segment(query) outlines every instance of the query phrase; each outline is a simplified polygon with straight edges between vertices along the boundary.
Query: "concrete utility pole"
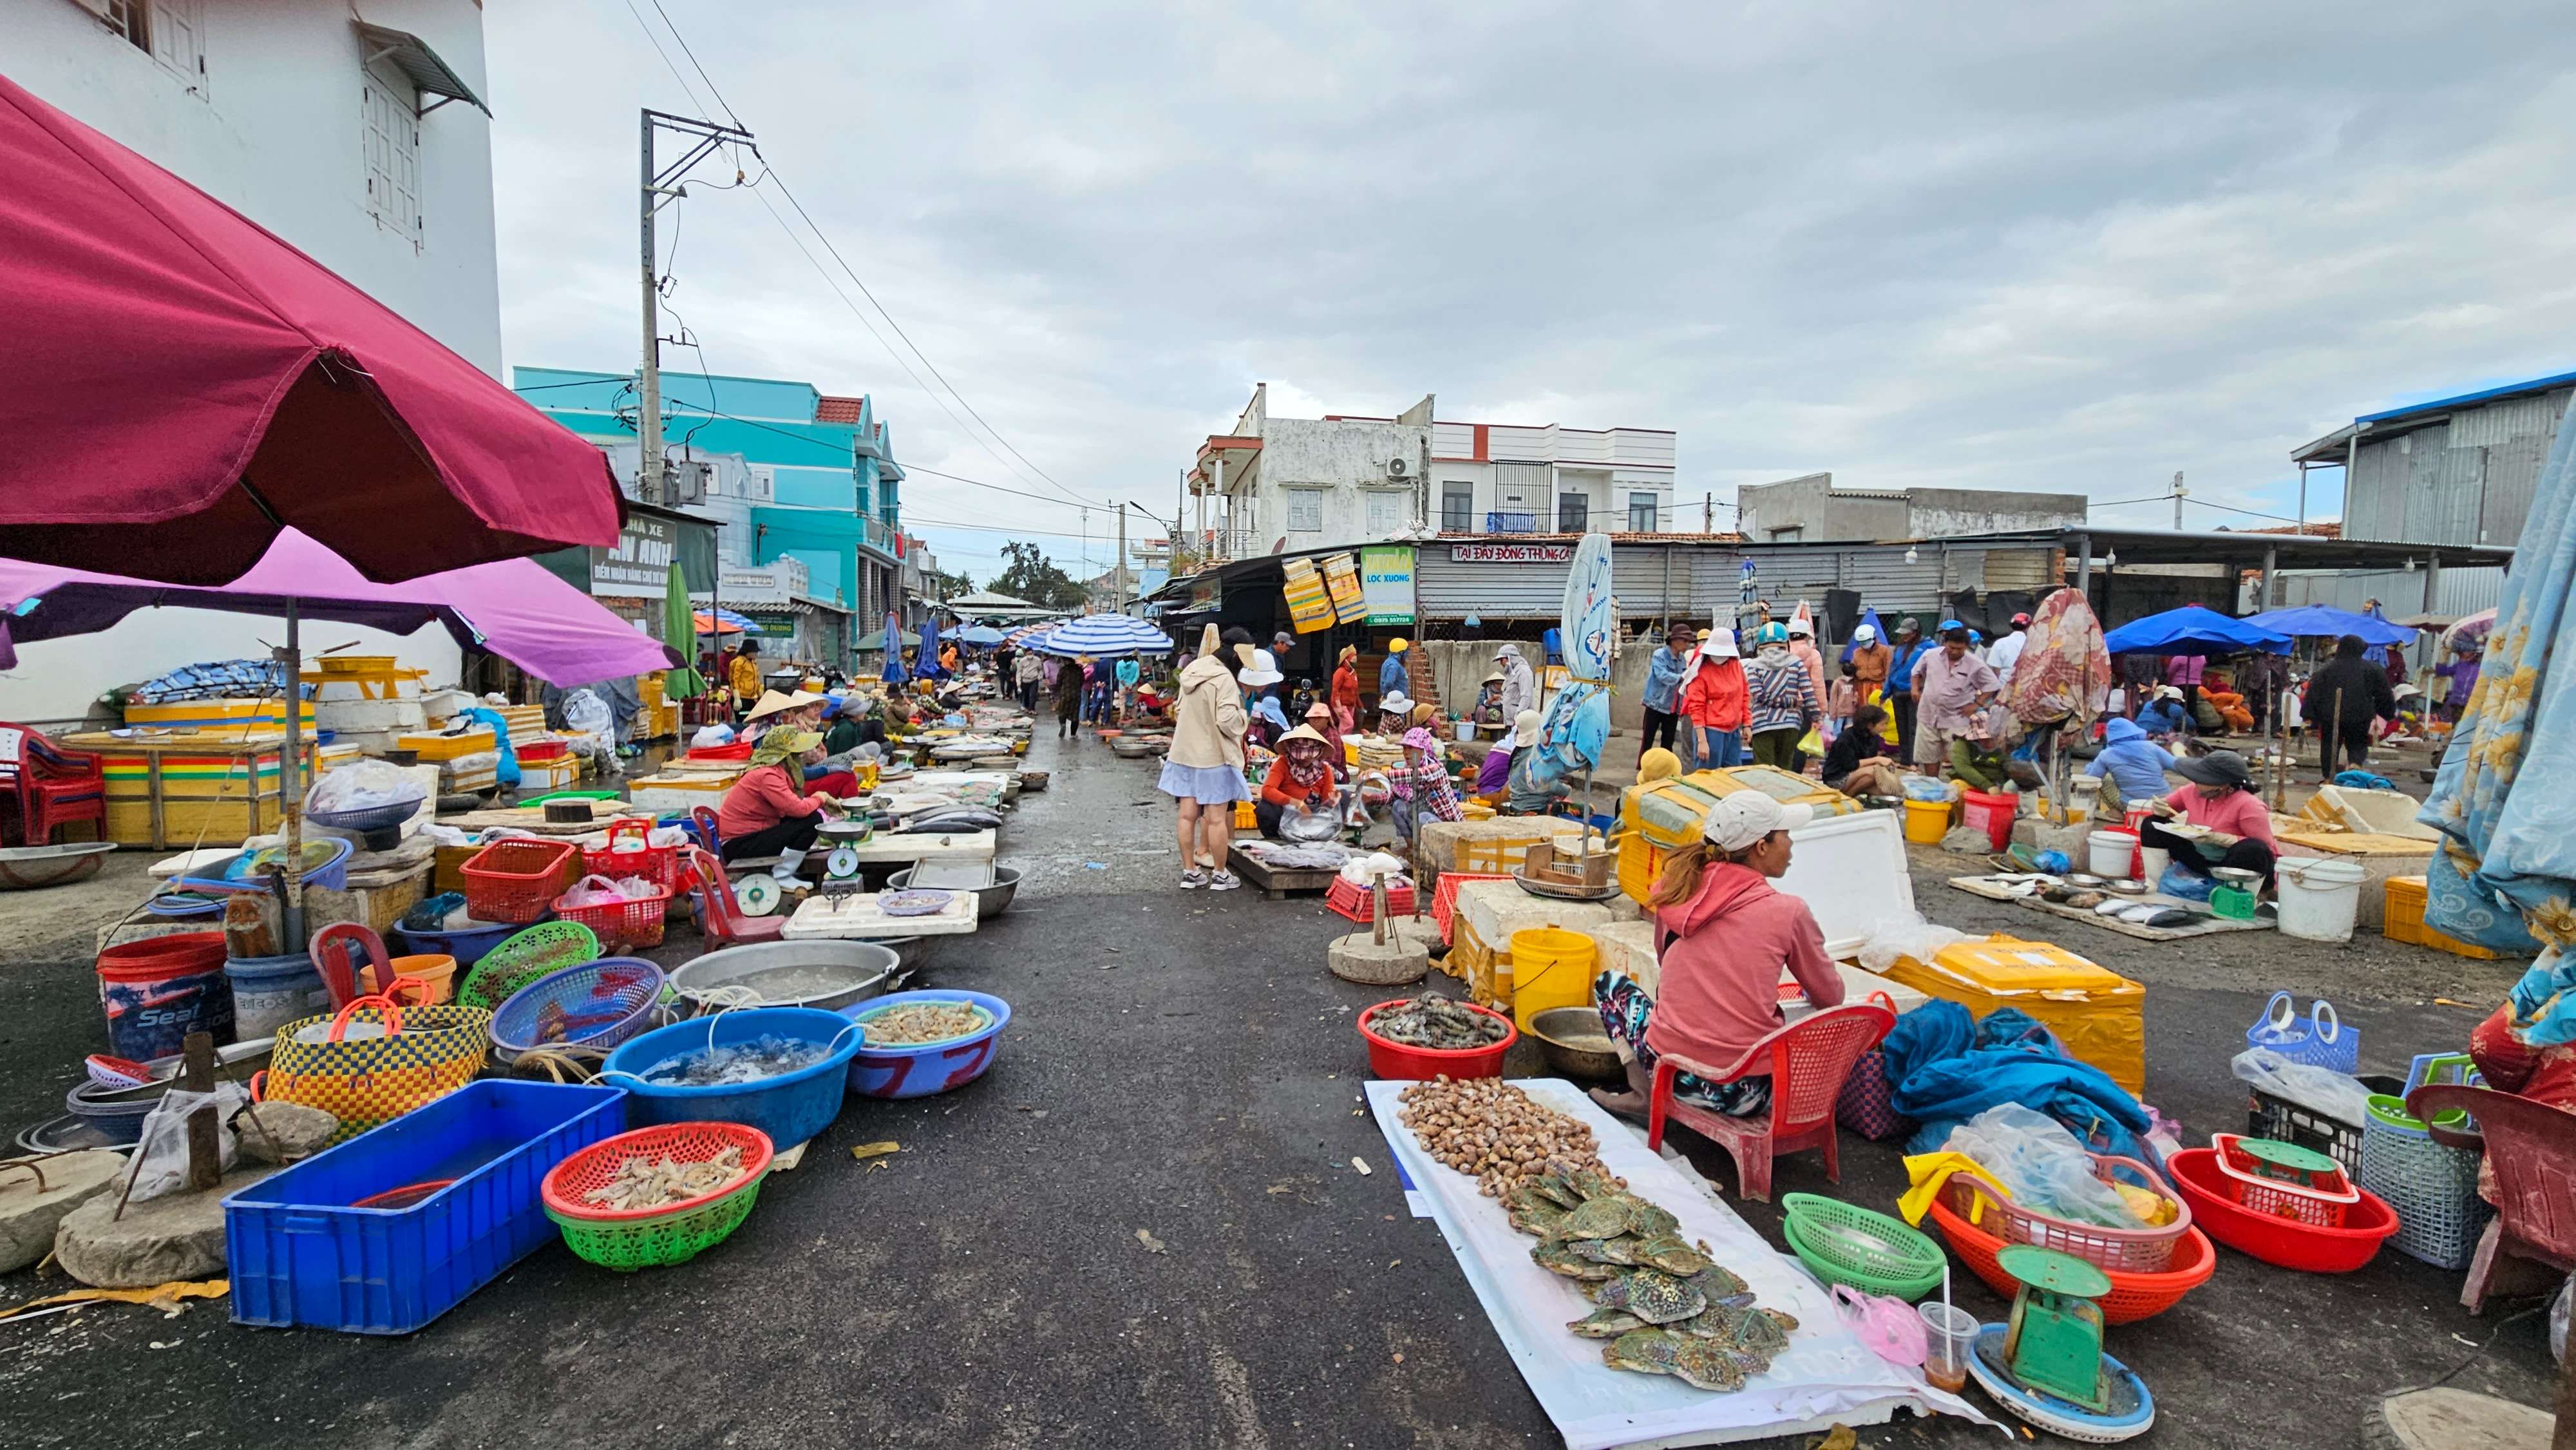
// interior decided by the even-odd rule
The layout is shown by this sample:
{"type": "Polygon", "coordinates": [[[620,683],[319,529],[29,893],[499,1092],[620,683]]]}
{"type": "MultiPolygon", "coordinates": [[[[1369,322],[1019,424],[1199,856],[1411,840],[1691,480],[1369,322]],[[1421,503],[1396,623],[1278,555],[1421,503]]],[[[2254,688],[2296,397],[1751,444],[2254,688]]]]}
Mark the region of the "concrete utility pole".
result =
{"type": "Polygon", "coordinates": [[[1127,562],[1126,503],[1122,500],[1118,505],[1118,538],[1114,580],[1118,606],[1122,613],[1129,602],[1128,595],[1127,562]]]}
{"type": "Polygon", "coordinates": [[[1703,515],[1703,534],[1713,533],[1713,493],[1704,494],[1703,515]]]}
{"type": "Polygon", "coordinates": [[[666,196],[675,200],[686,193],[677,183],[700,160],[727,142],[751,143],[752,135],[748,131],[644,109],[640,113],[640,249],[642,280],[642,349],[638,375],[640,445],[636,495],[646,504],[666,503],[664,442],[662,430],[658,322],[659,277],[655,233],[656,212],[666,196]],[[657,168],[655,158],[657,129],[692,138],[692,144],[681,159],[668,168],[657,168]]]}
{"type": "Polygon", "coordinates": [[[2178,471],[2174,474],[2172,488],[2174,507],[2174,528],[2178,532],[2182,529],[2183,523],[2182,505],[2187,492],[2183,484],[2184,476],[2183,471],[2178,471]]]}

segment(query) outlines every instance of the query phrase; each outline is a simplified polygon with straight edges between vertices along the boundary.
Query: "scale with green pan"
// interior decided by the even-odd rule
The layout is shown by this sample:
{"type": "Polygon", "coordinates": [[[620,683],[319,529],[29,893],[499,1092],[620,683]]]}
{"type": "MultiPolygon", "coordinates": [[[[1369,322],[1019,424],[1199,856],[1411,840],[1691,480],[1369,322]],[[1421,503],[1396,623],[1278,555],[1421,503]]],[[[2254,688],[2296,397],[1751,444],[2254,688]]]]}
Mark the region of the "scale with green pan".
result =
{"type": "Polygon", "coordinates": [[[2144,1433],[2154,1423],[2153,1401],[2141,1379],[2102,1350],[2104,1322],[2097,1300],[2111,1291],[2111,1280],[2099,1267],[2066,1254],[2030,1245],[2013,1245],[1998,1252],[1997,1263],[2020,1284],[2008,1322],[1988,1325],[1979,1334],[1968,1367],[1980,1385],[2003,1407],[2037,1427],[2081,1443],[2112,1444],[2144,1433]]]}

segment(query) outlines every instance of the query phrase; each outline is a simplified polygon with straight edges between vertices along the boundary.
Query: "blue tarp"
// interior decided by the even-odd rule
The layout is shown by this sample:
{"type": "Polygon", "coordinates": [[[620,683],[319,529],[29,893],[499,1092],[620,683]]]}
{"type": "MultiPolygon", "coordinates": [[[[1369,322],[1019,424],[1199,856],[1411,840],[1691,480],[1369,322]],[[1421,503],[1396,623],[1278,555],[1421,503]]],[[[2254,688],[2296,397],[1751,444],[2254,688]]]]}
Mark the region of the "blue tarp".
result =
{"type": "Polygon", "coordinates": [[[2416,631],[2371,616],[2326,605],[2310,605],[2274,610],[2247,617],[2243,622],[2295,637],[2338,637],[2348,634],[2359,636],[2367,646],[2401,644],[2413,640],[2416,631]]]}
{"type": "Polygon", "coordinates": [[[2291,644],[2290,635],[2194,605],[2171,610],[2129,622],[2103,636],[2108,653],[2232,653],[2251,650],[2287,654],[2291,644]]]}
{"type": "Polygon", "coordinates": [[[2157,1162],[2141,1136],[2151,1124],[2139,1102],[2099,1069],[2065,1056],[2053,1036],[2027,1015],[2006,1007],[1973,1024],[1964,1006],[1938,999],[1901,1016],[1882,1045],[1894,1110],[1923,1124],[1907,1149],[1917,1153],[1937,1150],[1957,1124],[2003,1102],[2017,1103],[2054,1118],[2095,1151],[2157,1162]]]}

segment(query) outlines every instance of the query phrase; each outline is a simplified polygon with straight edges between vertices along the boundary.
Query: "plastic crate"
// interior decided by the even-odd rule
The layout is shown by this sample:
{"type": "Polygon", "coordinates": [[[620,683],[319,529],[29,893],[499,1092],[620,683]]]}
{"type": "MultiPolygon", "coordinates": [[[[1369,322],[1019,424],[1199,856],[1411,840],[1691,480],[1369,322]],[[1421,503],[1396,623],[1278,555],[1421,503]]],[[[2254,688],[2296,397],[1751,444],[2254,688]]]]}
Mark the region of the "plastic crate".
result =
{"type": "MultiPolygon", "coordinates": [[[[1371,923],[1374,912],[1374,892],[1370,889],[1337,875],[1328,890],[1325,903],[1328,909],[1349,920],[1365,925],[1371,923]]],[[[1411,883],[1397,884],[1390,883],[1386,890],[1388,919],[1414,914],[1416,895],[1411,883]]]]}
{"type": "MultiPolygon", "coordinates": [[[[2246,1136],[2290,1143],[2332,1156],[2348,1175],[2357,1172],[2361,1158],[2363,1129],[2326,1116],[2257,1088],[2248,1103],[2246,1136]]],[[[2358,1080],[2375,1094],[2402,1095],[2406,1083],[2391,1075],[2362,1075],[2358,1080]]]]}
{"type": "Polygon", "coordinates": [[[1236,831],[1258,830],[1258,819],[1254,802],[1250,801],[1236,801],[1233,808],[1232,829],[1236,831]]]}
{"type": "Polygon", "coordinates": [[[2400,1226],[2390,1243],[2401,1252],[2442,1269],[2456,1271],[2468,1267],[2492,1210],[2476,1193],[2480,1153],[2436,1143],[2419,1131],[2395,1127],[2374,1113],[2364,1131],[2360,1165],[2354,1176],[2362,1189],[2379,1197],[2396,1213],[2400,1226]]]}
{"type": "Polygon", "coordinates": [[[562,740],[550,739],[517,744],[513,747],[516,758],[523,764],[549,761],[563,757],[569,752],[569,743],[562,740]]]}
{"type": "Polygon", "coordinates": [[[2387,939],[2426,947],[2477,960],[2496,960],[2501,953],[2454,938],[2426,925],[2427,889],[2425,876],[2390,877],[2385,884],[2383,934],[2387,939]]]}
{"type": "Polygon", "coordinates": [[[542,920],[552,908],[554,900],[580,878],[582,851],[575,843],[513,838],[497,841],[487,846],[462,867],[469,913],[476,920],[521,926],[542,920]]]}
{"type": "Polygon", "coordinates": [[[553,909],[560,920],[588,927],[598,938],[604,950],[626,952],[656,948],[663,942],[667,909],[673,893],[664,889],[651,895],[586,906],[567,905],[568,898],[558,898],[553,909]]]}
{"type": "Polygon", "coordinates": [[[539,1198],[544,1175],[565,1158],[624,1129],[622,1088],[490,1080],[473,1083],[405,1116],[259,1181],[224,1200],[233,1320],[238,1323],[401,1335],[419,1329],[557,1234],[539,1198]],[[356,1201],[443,1176],[452,1183],[405,1208],[355,1208],[356,1201]]]}
{"type": "Polygon", "coordinates": [[[1508,874],[1451,871],[1442,873],[1437,877],[1433,893],[1432,916],[1444,943],[1452,943],[1456,896],[1460,888],[1469,882],[1511,880],[1508,874]]]}
{"type": "Polygon", "coordinates": [[[396,737],[397,748],[413,751],[419,761],[445,761],[495,751],[498,742],[494,731],[486,725],[454,734],[436,733],[406,733],[396,737]]]}
{"type": "Polygon", "coordinates": [[[681,871],[677,847],[649,845],[650,827],[641,819],[628,817],[609,824],[606,847],[584,849],[585,871],[609,877],[633,877],[649,880],[667,893],[677,888],[681,871]],[[631,838],[639,844],[637,848],[619,849],[621,840],[631,838]]]}

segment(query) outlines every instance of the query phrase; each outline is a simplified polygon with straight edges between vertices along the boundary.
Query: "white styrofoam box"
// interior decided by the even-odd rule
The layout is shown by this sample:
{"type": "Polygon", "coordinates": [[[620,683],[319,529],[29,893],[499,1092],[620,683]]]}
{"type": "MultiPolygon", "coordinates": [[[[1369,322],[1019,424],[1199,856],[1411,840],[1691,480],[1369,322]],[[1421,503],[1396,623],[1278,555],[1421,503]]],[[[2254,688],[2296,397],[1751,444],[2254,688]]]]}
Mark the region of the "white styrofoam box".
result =
{"type": "Polygon", "coordinates": [[[1537,927],[1559,927],[1583,933],[1610,923],[1609,910],[1597,903],[1564,901],[1532,895],[1513,881],[1470,881],[1459,886],[1454,910],[1470,924],[1477,938],[1495,953],[1509,953],[1511,933],[1537,927]]]}
{"type": "Polygon", "coordinates": [[[1593,939],[1599,952],[1598,966],[1601,971],[1617,971],[1631,978],[1650,996],[1655,995],[1659,982],[1654,944],[1655,925],[1642,920],[1609,921],[1586,929],[1585,934],[1593,939]]]}
{"type": "MultiPolygon", "coordinates": [[[[1873,994],[1885,993],[1899,1016],[1922,1006],[1930,1000],[1929,994],[1905,986],[1846,962],[1838,962],[1837,966],[1844,984],[1844,1005],[1868,1003],[1873,994]]],[[[1814,1009],[1802,996],[1782,1001],[1784,1016],[1793,1021],[1814,1009]]],[[[1780,980],[1785,984],[1795,980],[1784,968],[1780,980]]]]}
{"type": "Polygon", "coordinates": [[[448,689],[424,692],[420,699],[430,719],[444,719],[455,715],[478,704],[477,697],[466,691],[448,689]]]}
{"type": "Polygon", "coordinates": [[[1917,914],[1898,813],[1890,811],[1863,811],[1855,814],[1819,819],[1792,833],[1793,857],[1788,872],[1773,883],[1777,889],[1805,900],[1822,929],[1828,953],[1838,958],[1854,956],[1880,927],[1912,920],[1917,914]]]}
{"type": "Polygon", "coordinates": [[[319,706],[337,703],[420,701],[424,693],[420,678],[398,671],[394,678],[369,677],[327,676],[315,684],[312,700],[319,706]]]}
{"type": "Polygon", "coordinates": [[[315,719],[317,728],[343,732],[383,732],[425,729],[427,721],[426,709],[418,699],[356,700],[323,701],[316,704],[315,719]]]}

